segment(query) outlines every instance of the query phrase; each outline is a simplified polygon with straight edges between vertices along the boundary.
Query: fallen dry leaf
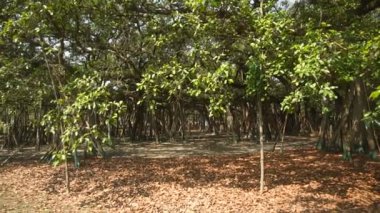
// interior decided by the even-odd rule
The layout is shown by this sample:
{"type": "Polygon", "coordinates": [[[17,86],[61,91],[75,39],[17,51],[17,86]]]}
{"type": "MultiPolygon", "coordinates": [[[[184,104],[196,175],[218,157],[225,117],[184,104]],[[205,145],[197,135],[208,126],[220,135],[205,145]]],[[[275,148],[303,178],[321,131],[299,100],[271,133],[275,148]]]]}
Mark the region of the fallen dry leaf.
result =
{"type": "Polygon", "coordinates": [[[323,153],[310,149],[289,151],[283,155],[269,152],[266,156],[266,190],[263,195],[259,195],[259,155],[224,155],[205,157],[196,156],[177,158],[149,159],[141,158],[132,158],[92,159],[87,161],[85,166],[78,169],[70,167],[71,181],[71,192],[69,196],[65,192],[64,172],[63,167],[54,167],[36,162],[22,163],[14,162],[0,169],[0,207],[6,211],[10,211],[20,205],[29,210],[41,211],[48,209],[60,212],[64,211],[75,212],[92,211],[139,212],[263,212],[342,211],[346,210],[365,211],[374,203],[380,201],[379,172],[380,166],[378,162],[368,163],[363,167],[359,169],[344,161],[337,155],[323,153]]]}

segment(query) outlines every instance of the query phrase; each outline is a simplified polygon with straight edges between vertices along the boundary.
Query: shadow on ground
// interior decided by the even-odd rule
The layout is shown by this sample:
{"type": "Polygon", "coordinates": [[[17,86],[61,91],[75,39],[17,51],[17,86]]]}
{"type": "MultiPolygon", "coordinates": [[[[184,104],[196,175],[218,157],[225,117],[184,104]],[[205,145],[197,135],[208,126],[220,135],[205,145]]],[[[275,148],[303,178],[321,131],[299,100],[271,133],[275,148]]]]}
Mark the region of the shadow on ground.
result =
{"type": "MultiPolygon", "coordinates": [[[[350,209],[364,211],[375,199],[380,198],[380,163],[365,161],[363,165],[356,166],[352,163],[343,161],[338,154],[323,153],[310,148],[314,144],[309,140],[304,140],[287,147],[285,153],[273,152],[267,152],[265,165],[266,191],[262,196],[257,193],[260,179],[259,157],[252,144],[235,144],[227,145],[215,143],[187,144],[188,147],[175,144],[146,144],[140,147],[133,144],[120,149],[118,154],[114,154],[112,158],[102,159],[95,158],[89,159],[78,169],[74,168],[70,164],[71,188],[70,200],[78,202],[81,207],[95,207],[102,203],[104,208],[121,208],[127,206],[135,200],[154,199],[166,199],[171,200],[170,196],[179,196],[183,201],[186,191],[199,190],[224,189],[246,195],[257,201],[261,200],[268,205],[286,203],[288,208],[298,205],[306,209],[312,209],[320,211],[334,209],[338,211],[350,209]],[[191,153],[183,154],[183,150],[192,148],[203,152],[206,156],[191,153]],[[133,147],[142,153],[133,156],[128,153],[133,147]],[[176,195],[157,195],[164,189],[176,195]],[[230,152],[237,149],[250,150],[246,153],[230,152]]],[[[40,191],[56,198],[61,197],[65,190],[64,171],[63,167],[54,167],[33,163],[23,163],[15,161],[4,168],[0,168],[0,173],[10,179],[15,172],[21,180],[26,179],[35,185],[21,184],[14,180],[9,181],[15,186],[24,187],[32,191],[40,191]]],[[[202,199],[210,195],[201,194],[202,199]]],[[[285,208],[287,212],[293,210],[285,208]]]]}
{"type": "MultiPolygon", "coordinates": [[[[260,173],[259,172],[259,159],[257,155],[242,154],[232,156],[222,155],[206,157],[190,157],[157,159],[135,158],[117,158],[104,160],[98,159],[93,159],[80,169],[71,168],[72,180],[72,189],[74,193],[92,195],[80,204],[86,206],[95,205],[100,202],[105,202],[113,197],[121,197],[133,199],[135,197],[148,197],[156,191],[156,186],[164,184],[173,185],[179,185],[183,188],[205,188],[217,185],[221,187],[235,188],[245,191],[258,191],[260,173]]],[[[282,155],[278,153],[270,153],[266,155],[266,185],[269,191],[278,187],[283,187],[287,185],[297,185],[306,194],[295,198],[294,202],[301,203],[306,206],[323,208],[326,203],[337,202],[337,205],[344,209],[350,208],[365,209],[372,200],[360,204],[348,201],[349,190],[354,188],[358,190],[369,191],[380,194],[379,186],[379,164],[369,163],[360,168],[353,167],[350,163],[342,161],[339,156],[330,154],[322,153],[312,150],[297,150],[288,152],[282,155]],[[318,195],[329,195],[343,201],[329,200],[318,195]]],[[[53,173],[45,189],[52,193],[58,193],[63,186],[63,170],[61,169],[53,173]]],[[[114,206],[121,205],[120,201],[115,201],[114,206]]]]}

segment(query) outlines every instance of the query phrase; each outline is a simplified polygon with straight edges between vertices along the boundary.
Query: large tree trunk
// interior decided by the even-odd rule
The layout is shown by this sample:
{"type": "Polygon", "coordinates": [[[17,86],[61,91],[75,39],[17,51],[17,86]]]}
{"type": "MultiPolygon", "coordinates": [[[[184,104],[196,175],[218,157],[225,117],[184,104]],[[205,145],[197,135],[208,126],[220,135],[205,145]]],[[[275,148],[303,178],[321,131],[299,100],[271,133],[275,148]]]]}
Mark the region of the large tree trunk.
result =
{"type": "Polygon", "coordinates": [[[229,139],[231,139],[233,143],[235,143],[237,142],[236,137],[234,130],[234,120],[232,110],[230,106],[227,110],[227,116],[226,114],[225,119],[226,129],[225,127],[228,137],[233,137],[229,139]]]}
{"type": "MultiPolygon", "coordinates": [[[[373,126],[370,124],[366,125],[368,126],[363,126],[364,128],[364,134],[366,137],[367,138],[368,150],[370,154],[376,154],[379,150],[375,149],[377,148],[377,143],[373,129],[373,126]]],[[[362,79],[361,81],[360,79],[360,84],[359,86],[361,87],[359,96],[362,100],[363,111],[363,115],[369,111],[370,111],[370,108],[368,102],[368,95],[366,91],[366,86],[362,79]]]]}
{"type": "Polygon", "coordinates": [[[131,135],[131,139],[132,141],[136,141],[139,138],[140,134],[139,130],[141,129],[140,127],[143,122],[144,116],[144,106],[141,105],[136,107],[137,109],[135,118],[132,129],[131,135]]]}
{"type": "Polygon", "coordinates": [[[344,137],[345,139],[344,130],[346,125],[349,117],[350,111],[351,105],[352,107],[353,95],[350,93],[354,92],[352,91],[352,87],[351,90],[346,91],[345,100],[344,104],[341,108],[341,113],[340,118],[337,125],[335,125],[334,132],[330,142],[329,147],[325,147],[328,148],[334,148],[336,147],[331,147],[331,144],[336,146],[337,144],[340,149],[344,148],[343,147],[344,142],[345,144],[344,137]]]}
{"type": "Polygon", "coordinates": [[[365,126],[363,119],[365,113],[368,109],[366,102],[367,95],[365,93],[365,85],[361,79],[357,79],[351,83],[350,88],[346,90],[345,101],[343,107],[338,107],[336,112],[340,114],[338,121],[334,128],[334,132],[329,143],[329,148],[339,148],[343,149],[343,157],[348,160],[351,160],[352,151],[361,153],[365,152],[370,153],[376,153],[376,143],[374,135],[371,126],[365,126]]]}
{"type": "Polygon", "coordinates": [[[186,139],[187,138],[186,133],[187,135],[186,130],[187,124],[186,111],[184,107],[182,106],[184,105],[180,103],[182,102],[178,102],[179,118],[180,119],[181,137],[182,142],[184,142],[186,139]]]}

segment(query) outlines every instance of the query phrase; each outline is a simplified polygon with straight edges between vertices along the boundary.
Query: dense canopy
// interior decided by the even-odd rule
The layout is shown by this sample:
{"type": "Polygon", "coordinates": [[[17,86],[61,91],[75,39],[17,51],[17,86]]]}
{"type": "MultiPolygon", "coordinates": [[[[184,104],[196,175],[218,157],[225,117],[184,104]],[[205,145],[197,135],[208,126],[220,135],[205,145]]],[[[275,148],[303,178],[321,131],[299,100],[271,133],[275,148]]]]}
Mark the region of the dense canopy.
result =
{"type": "Polygon", "coordinates": [[[103,145],[113,146],[115,138],[128,138],[134,142],[144,140],[169,141],[186,141],[187,136],[196,128],[216,134],[232,133],[234,142],[244,138],[258,139],[260,134],[267,140],[278,140],[282,134],[319,135],[318,147],[322,149],[342,151],[348,160],[353,152],[364,152],[374,155],[379,148],[380,102],[380,24],[379,0],[305,0],[297,2],[245,0],[96,0],[88,1],[68,0],[46,1],[22,0],[0,1],[0,129],[4,136],[4,147],[50,144],[55,161],[65,160],[81,146],[103,155],[103,145]]]}

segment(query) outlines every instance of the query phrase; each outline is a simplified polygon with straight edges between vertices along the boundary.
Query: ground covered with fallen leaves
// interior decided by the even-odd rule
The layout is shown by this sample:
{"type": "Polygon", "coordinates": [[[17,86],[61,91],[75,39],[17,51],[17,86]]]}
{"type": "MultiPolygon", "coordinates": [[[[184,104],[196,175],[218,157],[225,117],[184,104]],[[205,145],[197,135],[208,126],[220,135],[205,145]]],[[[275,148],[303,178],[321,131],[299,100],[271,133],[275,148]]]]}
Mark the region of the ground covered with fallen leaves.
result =
{"type": "Polygon", "coordinates": [[[259,195],[259,153],[251,154],[202,156],[195,156],[153,159],[135,157],[131,158],[90,159],[78,169],[70,167],[71,183],[71,194],[65,193],[64,166],[54,167],[34,161],[24,162],[13,161],[0,168],[0,211],[28,212],[41,211],[72,212],[212,212],[325,212],[350,210],[354,212],[370,211],[372,204],[380,201],[380,163],[363,160],[352,162],[343,161],[338,154],[325,153],[309,148],[287,151],[283,154],[272,152],[266,154],[266,188],[264,194],[259,195]]]}

